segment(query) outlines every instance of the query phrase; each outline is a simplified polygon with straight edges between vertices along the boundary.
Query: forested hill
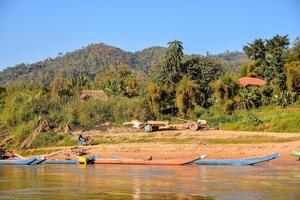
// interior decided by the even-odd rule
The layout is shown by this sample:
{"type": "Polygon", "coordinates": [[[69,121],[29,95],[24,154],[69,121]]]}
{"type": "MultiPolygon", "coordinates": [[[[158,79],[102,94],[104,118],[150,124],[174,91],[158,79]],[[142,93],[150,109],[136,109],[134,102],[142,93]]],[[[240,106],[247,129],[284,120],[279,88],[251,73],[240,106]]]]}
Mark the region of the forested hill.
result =
{"type": "Polygon", "coordinates": [[[164,55],[165,48],[159,47],[153,47],[144,49],[144,50],[133,53],[124,51],[124,50],[101,43],[99,44],[92,44],[84,48],[71,52],[60,54],[55,58],[51,58],[32,64],[20,64],[6,69],[0,72],[0,82],[1,84],[19,81],[28,81],[48,83],[53,79],[57,71],[61,71],[68,77],[76,76],[78,74],[85,74],[92,78],[98,70],[102,68],[116,65],[122,63],[126,64],[138,70],[145,71],[153,64],[157,63],[162,55],[164,55]]]}
{"type": "MultiPolygon", "coordinates": [[[[114,66],[122,63],[128,65],[138,72],[147,72],[149,67],[158,63],[162,56],[163,56],[166,49],[163,47],[151,47],[135,52],[128,52],[118,48],[107,45],[103,43],[98,44],[92,44],[78,50],[77,50],[63,54],[59,54],[56,58],[49,58],[45,60],[31,64],[20,64],[6,69],[0,72],[0,84],[12,83],[17,81],[36,82],[47,84],[51,82],[58,71],[62,71],[67,78],[75,76],[79,74],[85,74],[92,79],[100,68],[114,66]]],[[[213,55],[211,56],[218,58],[228,66],[226,71],[231,72],[236,72],[240,63],[246,60],[245,54],[238,52],[227,52],[221,54],[213,55]]]]}
{"type": "Polygon", "coordinates": [[[226,71],[229,73],[238,73],[240,68],[238,67],[241,65],[249,61],[248,57],[243,53],[238,51],[226,51],[226,52],[213,55],[211,55],[211,56],[216,58],[220,60],[224,63],[226,67],[226,71]]]}

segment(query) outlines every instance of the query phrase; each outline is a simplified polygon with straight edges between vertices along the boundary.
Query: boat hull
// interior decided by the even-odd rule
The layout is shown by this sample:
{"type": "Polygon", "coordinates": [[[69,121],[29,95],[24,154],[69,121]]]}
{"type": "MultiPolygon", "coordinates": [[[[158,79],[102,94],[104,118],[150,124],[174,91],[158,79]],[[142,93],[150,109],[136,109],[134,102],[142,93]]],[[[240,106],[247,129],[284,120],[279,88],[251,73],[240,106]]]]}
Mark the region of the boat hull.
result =
{"type": "Polygon", "coordinates": [[[275,159],[280,157],[280,155],[278,154],[271,154],[273,155],[268,155],[263,157],[255,158],[244,159],[230,160],[211,160],[201,159],[193,162],[193,164],[198,165],[239,165],[253,165],[255,164],[264,162],[275,159]]]}
{"type": "MultiPolygon", "coordinates": [[[[78,160],[47,160],[42,163],[46,164],[77,164],[78,162],[78,160]]],[[[87,158],[87,164],[93,164],[95,160],[95,156],[93,155],[87,158]]]]}
{"type": "Polygon", "coordinates": [[[199,159],[198,156],[197,158],[183,159],[155,159],[151,160],[139,159],[121,158],[109,158],[105,159],[105,158],[95,160],[94,164],[109,164],[128,165],[186,165],[190,164],[199,159]]]}
{"type": "Polygon", "coordinates": [[[31,158],[29,159],[23,159],[7,160],[0,160],[0,165],[29,165],[35,161],[37,159],[35,158],[31,158]]]}
{"type": "Polygon", "coordinates": [[[46,164],[77,164],[78,161],[76,160],[47,160],[43,163],[46,164]]]}

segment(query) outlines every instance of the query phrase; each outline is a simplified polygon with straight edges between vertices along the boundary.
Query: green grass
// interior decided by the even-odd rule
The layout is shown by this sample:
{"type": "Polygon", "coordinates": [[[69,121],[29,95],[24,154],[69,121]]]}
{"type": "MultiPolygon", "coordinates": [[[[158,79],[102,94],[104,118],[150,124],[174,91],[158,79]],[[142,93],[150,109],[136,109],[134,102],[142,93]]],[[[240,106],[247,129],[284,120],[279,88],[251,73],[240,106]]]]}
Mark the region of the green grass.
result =
{"type": "Polygon", "coordinates": [[[256,131],[279,132],[291,132],[300,133],[300,105],[296,104],[285,108],[280,108],[272,106],[267,107],[259,109],[255,109],[248,111],[243,110],[239,110],[235,111],[232,115],[228,115],[222,114],[218,112],[214,112],[210,114],[206,114],[203,118],[207,119],[209,127],[217,127],[222,130],[229,130],[252,131],[256,131]]]}
{"type": "Polygon", "coordinates": [[[252,144],[269,143],[281,143],[286,142],[299,141],[300,139],[300,137],[281,138],[272,137],[268,136],[241,136],[236,138],[231,138],[225,139],[227,138],[210,139],[206,139],[206,143],[209,144],[252,144]]]}
{"type": "Polygon", "coordinates": [[[250,144],[269,143],[276,143],[287,142],[296,141],[300,140],[300,137],[284,138],[277,138],[266,136],[240,136],[242,137],[232,138],[211,138],[207,139],[191,138],[182,139],[178,138],[166,139],[162,139],[160,142],[166,143],[177,144],[194,143],[198,142],[204,144],[250,144]]]}

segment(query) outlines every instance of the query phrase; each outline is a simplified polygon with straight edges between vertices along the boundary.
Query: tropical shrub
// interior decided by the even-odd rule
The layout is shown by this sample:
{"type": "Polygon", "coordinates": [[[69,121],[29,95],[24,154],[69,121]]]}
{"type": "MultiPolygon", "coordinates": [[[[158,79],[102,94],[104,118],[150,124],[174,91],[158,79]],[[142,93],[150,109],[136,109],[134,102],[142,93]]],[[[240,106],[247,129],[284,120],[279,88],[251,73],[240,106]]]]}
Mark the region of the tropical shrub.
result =
{"type": "Polygon", "coordinates": [[[194,109],[196,105],[196,97],[197,89],[199,89],[199,86],[196,84],[197,83],[186,76],[179,82],[179,83],[176,90],[176,102],[178,109],[180,113],[183,117],[190,116],[194,115],[193,114],[194,109]]]}
{"type": "Polygon", "coordinates": [[[149,119],[152,119],[154,115],[151,111],[151,108],[149,103],[145,98],[139,97],[128,98],[126,97],[114,97],[109,100],[109,103],[111,107],[112,111],[112,115],[113,121],[119,124],[124,122],[127,121],[131,121],[132,119],[136,119],[140,121],[145,121],[149,119]]]}
{"type": "Polygon", "coordinates": [[[295,92],[284,91],[282,92],[278,93],[280,94],[275,94],[273,98],[273,102],[278,106],[283,107],[285,107],[293,103],[297,100],[297,96],[295,92]]]}
{"type": "Polygon", "coordinates": [[[287,85],[287,89],[291,92],[296,92],[300,93],[300,60],[298,61],[294,61],[285,65],[285,71],[287,79],[286,83],[287,85]]]}
{"type": "Polygon", "coordinates": [[[228,99],[232,99],[237,95],[239,90],[239,86],[237,83],[237,82],[232,76],[228,75],[225,75],[223,76],[212,84],[216,98],[216,103],[220,105],[222,108],[223,103],[228,99]]]}
{"type": "Polygon", "coordinates": [[[259,108],[257,107],[261,106],[261,94],[258,88],[254,86],[246,87],[241,89],[238,94],[240,98],[239,107],[242,109],[248,109],[259,108]]]}
{"type": "Polygon", "coordinates": [[[224,104],[224,109],[225,113],[229,114],[233,113],[231,112],[234,111],[237,106],[237,104],[234,100],[228,99],[227,99],[224,104]]]}

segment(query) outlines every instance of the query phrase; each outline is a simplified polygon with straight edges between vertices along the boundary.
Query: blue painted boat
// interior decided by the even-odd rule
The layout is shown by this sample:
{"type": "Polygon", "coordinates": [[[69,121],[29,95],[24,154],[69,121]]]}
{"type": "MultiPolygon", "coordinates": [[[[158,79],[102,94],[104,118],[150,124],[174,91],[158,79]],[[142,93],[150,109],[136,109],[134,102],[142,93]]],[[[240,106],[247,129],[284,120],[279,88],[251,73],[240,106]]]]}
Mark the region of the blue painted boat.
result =
{"type": "MultiPolygon", "coordinates": [[[[78,162],[78,160],[47,160],[42,163],[46,164],[77,164],[78,162]]],[[[96,156],[95,158],[95,155],[93,155],[87,158],[87,164],[93,164],[95,160],[96,156]]]]}
{"type": "Polygon", "coordinates": [[[42,163],[47,159],[43,158],[36,158],[35,161],[32,162],[31,165],[38,165],[42,163]]]}
{"type": "Polygon", "coordinates": [[[78,161],[76,160],[48,160],[44,161],[44,164],[77,164],[78,161]]]}
{"type": "Polygon", "coordinates": [[[32,158],[28,159],[20,159],[4,160],[0,160],[0,165],[29,165],[37,159],[35,158],[32,158]]]}
{"type": "Polygon", "coordinates": [[[193,164],[200,165],[253,165],[258,163],[265,162],[270,160],[275,159],[280,157],[280,155],[276,153],[277,154],[268,155],[263,157],[255,158],[244,159],[230,160],[212,160],[200,159],[193,162],[193,164]]]}

